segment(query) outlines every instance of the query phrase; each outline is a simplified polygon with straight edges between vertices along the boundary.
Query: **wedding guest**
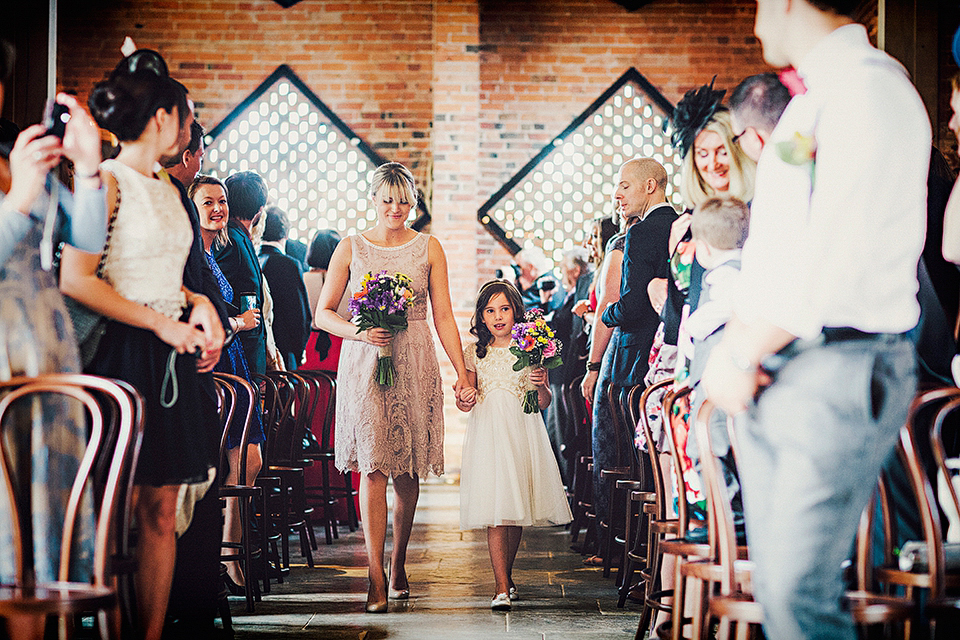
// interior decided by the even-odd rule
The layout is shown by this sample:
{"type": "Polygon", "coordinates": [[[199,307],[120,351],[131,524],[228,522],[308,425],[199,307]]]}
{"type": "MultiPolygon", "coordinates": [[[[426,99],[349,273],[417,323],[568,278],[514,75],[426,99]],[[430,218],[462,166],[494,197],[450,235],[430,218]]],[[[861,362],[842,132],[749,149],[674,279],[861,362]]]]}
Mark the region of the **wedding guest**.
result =
{"type": "Polygon", "coordinates": [[[176,505],[180,484],[209,484],[213,465],[203,435],[206,422],[215,419],[201,398],[196,355],[221,346],[223,338],[217,311],[206,297],[183,286],[183,272],[193,239],[191,225],[175,188],[154,174],[160,157],[177,152],[181,128],[190,114],[184,90],[168,76],[166,63],[155,51],[141,50],[124,59],[109,77],[92,90],[88,103],[99,125],[115,134],[122,146],[118,157],[101,163],[109,203],[118,202],[101,278],[97,276],[100,256],[63,248],[61,282],[63,292],[111,320],[88,369],[90,373],[124,379],[143,393],[147,407],[142,446],[136,476],[136,513],[139,530],[136,587],[140,620],[145,639],[159,639],[165,618],[176,553],[176,505]],[[169,394],[171,376],[177,376],[176,394],[169,394]]]}
{"type": "MultiPolygon", "coordinates": [[[[68,242],[79,251],[95,253],[102,249],[106,228],[106,199],[99,172],[100,153],[99,132],[90,116],[72,95],[59,94],[56,101],[68,108],[70,116],[62,138],[46,134],[45,125],[32,125],[19,134],[14,145],[0,144],[0,298],[0,351],[5,366],[0,367],[0,379],[80,370],[77,347],[54,271],[49,267],[55,245],[44,246],[46,258],[41,259],[41,240],[47,216],[52,215],[59,228],[53,240],[68,242]],[[58,182],[51,172],[65,157],[73,162],[75,195],[58,182]]],[[[30,516],[33,521],[36,577],[40,582],[57,580],[66,500],[86,446],[86,424],[76,404],[47,397],[39,400],[39,411],[14,410],[11,432],[18,433],[11,440],[20,439],[24,432],[35,434],[32,453],[33,485],[46,490],[33,496],[30,516]]],[[[71,568],[71,580],[90,580],[94,518],[90,503],[80,513],[75,549],[82,561],[71,568]]],[[[0,505],[0,581],[7,585],[15,582],[12,511],[4,493],[0,505]]],[[[0,39],[0,110],[3,105],[4,88],[14,65],[14,48],[0,39]]],[[[8,633],[13,637],[37,633],[35,618],[10,617],[6,620],[8,633]]]]}
{"type": "MultiPolygon", "coordinates": [[[[228,241],[226,230],[229,218],[228,198],[226,188],[220,180],[212,176],[200,175],[190,185],[189,194],[199,213],[202,241],[205,257],[223,296],[230,304],[235,305],[236,296],[212,255],[212,251],[220,243],[228,241]]],[[[238,395],[238,402],[227,436],[227,452],[228,472],[223,484],[238,485],[240,480],[240,465],[243,452],[240,446],[248,403],[238,395]]],[[[266,439],[260,411],[254,411],[249,431],[246,455],[246,484],[252,485],[260,471],[262,463],[261,445],[266,439]]],[[[243,350],[238,341],[234,339],[225,351],[216,366],[216,370],[241,377],[251,382],[250,373],[243,350]]],[[[242,528],[238,498],[226,498],[222,542],[228,544],[240,543],[242,528]]],[[[227,319],[231,330],[238,333],[252,330],[261,324],[260,309],[251,309],[227,319]]],[[[237,561],[227,562],[227,586],[234,595],[242,595],[246,579],[237,561]]]]}
{"type": "MultiPolygon", "coordinates": [[[[597,275],[605,257],[605,250],[609,242],[620,230],[615,216],[605,216],[592,221],[590,232],[584,240],[584,245],[588,251],[588,260],[597,275]]],[[[572,312],[582,318],[584,325],[584,330],[592,340],[592,335],[591,331],[598,302],[596,292],[599,282],[599,277],[594,277],[591,281],[587,299],[578,301],[575,305],[572,312]]],[[[589,353],[589,342],[585,352],[589,353]]]]}
{"type": "Polygon", "coordinates": [[[795,96],[772,134],[770,144],[783,152],[762,154],[732,318],[708,362],[702,381],[710,399],[730,414],[740,413],[738,458],[751,560],[755,563],[752,592],[762,607],[767,638],[857,638],[849,610],[842,606],[844,563],[851,551],[860,516],[876,486],[878,471],[893,449],[915,391],[916,377],[914,351],[905,334],[919,318],[917,267],[923,244],[931,128],[924,105],[901,64],[870,45],[866,29],[850,18],[858,3],[851,0],[759,0],[755,28],[766,62],[776,67],[795,66],[808,92],[795,96]],[[779,352],[777,365],[766,357],[779,352]],[[809,141],[816,140],[815,158],[809,141]]]}
{"type": "MultiPolygon", "coordinates": [[[[614,201],[624,232],[608,244],[606,266],[602,267],[603,289],[598,296],[597,313],[593,329],[593,339],[581,388],[584,396],[592,400],[592,441],[594,460],[594,506],[598,519],[609,523],[609,485],[600,470],[621,465],[616,452],[630,450],[631,441],[617,442],[622,436],[616,432],[608,396],[610,384],[620,388],[641,382],[647,366],[646,356],[639,353],[649,353],[658,318],[647,300],[646,291],[651,278],[666,275],[666,237],[676,214],[666,201],[665,192],[667,180],[665,169],[653,159],[635,158],[623,164],[617,174],[614,201]],[[641,232],[634,232],[629,272],[627,266],[627,236],[642,221],[646,223],[641,232]],[[612,317],[607,316],[611,309],[616,309],[612,317]],[[629,320],[620,324],[629,315],[629,320]]],[[[604,549],[586,560],[586,564],[601,565],[604,549]]]]}
{"type": "MultiPolygon", "coordinates": [[[[307,256],[308,271],[303,276],[308,295],[308,299],[313,315],[311,323],[311,335],[306,348],[306,359],[305,368],[309,369],[336,370],[341,346],[343,339],[319,328],[316,321],[316,314],[319,310],[318,303],[320,294],[332,254],[340,240],[340,235],[334,230],[321,229],[316,232],[311,242],[307,256]]],[[[349,292],[345,292],[337,313],[343,317],[349,317],[347,306],[349,292]]]]}
{"type": "MultiPolygon", "coordinates": [[[[264,310],[263,276],[252,238],[251,230],[260,217],[267,200],[267,187],[260,175],[251,170],[231,174],[224,183],[228,191],[229,222],[227,226],[228,242],[220,248],[214,250],[213,255],[234,292],[237,301],[231,309],[231,315],[238,315],[252,309],[264,310]]],[[[259,326],[243,332],[239,336],[248,365],[252,372],[263,374],[267,369],[266,333],[262,322],[259,326]]]]}
{"type": "Polygon", "coordinates": [[[734,133],[733,138],[746,155],[754,162],[758,162],[762,151],[791,98],[789,90],[774,73],[764,73],[750,76],[742,81],[732,92],[729,102],[731,118],[731,127],[734,133]]]}
{"type": "Polygon", "coordinates": [[[561,263],[562,286],[558,294],[562,301],[549,318],[549,323],[561,344],[561,365],[547,372],[552,399],[546,411],[545,422],[551,445],[566,486],[571,486],[573,466],[573,449],[574,431],[573,416],[568,412],[563,389],[583,372],[584,346],[577,338],[583,333],[583,319],[572,312],[578,302],[586,299],[594,276],[587,261],[587,252],[579,246],[564,253],[561,263]]]}
{"type": "Polygon", "coordinates": [[[259,256],[262,272],[275,296],[275,317],[273,325],[274,337],[287,371],[296,370],[301,364],[305,345],[309,336],[311,313],[306,290],[299,265],[296,260],[282,252],[289,226],[285,213],[279,207],[271,206],[265,210],[266,218],[259,256]]]}
{"type": "Polygon", "coordinates": [[[446,258],[438,240],[410,229],[406,224],[418,198],[412,173],[400,163],[386,163],[374,172],[369,194],[377,212],[377,225],[368,231],[352,235],[340,242],[331,259],[316,315],[318,326],[344,339],[338,371],[336,442],[336,468],[360,472],[360,509],[367,554],[369,585],[365,610],[372,613],[387,612],[387,598],[406,599],[410,594],[405,565],[407,549],[419,492],[419,478],[430,472],[443,473],[443,404],[439,369],[433,339],[425,318],[429,300],[437,334],[457,375],[455,393],[468,384],[461,344],[450,300],[446,258]],[[373,328],[358,333],[355,325],[335,313],[349,282],[351,291],[360,291],[363,275],[383,271],[411,276],[416,298],[407,313],[408,328],[393,336],[387,329],[373,328]],[[387,519],[386,486],[392,477],[395,497],[390,583],[382,570],[387,519]],[[381,347],[391,347],[396,367],[395,386],[379,386],[373,376],[381,347]]]}
{"type": "MultiPolygon", "coordinates": [[[[173,634],[182,637],[198,637],[211,634],[217,613],[217,601],[221,586],[219,557],[222,532],[220,499],[217,491],[208,491],[194,503],[189,527],[177,538],[177,557],[171,591],[165,635],[173,634]]],[[[191,115],[182,130],[178,153],[160,159],[166,174],[177,189],[193,229],[193,241],[184,271],[184,285],[207,296],[216,308],[222,325],[229,328],[226,305],[203,249],[199,215],[184,185],[190,185],[199,171],[204,153],[203,128],[192,116],[192,100],[191,115]]],[[[220,360],[222,350],[210,350],[207,356],[198,360],[199,378],[204,398],[214,412],[217,404],[217,392],[212,373],[206,369],[220,360]]],[[[221,432],[217,421],[205,425],[212,456],[218,456],[221,432]]]]}

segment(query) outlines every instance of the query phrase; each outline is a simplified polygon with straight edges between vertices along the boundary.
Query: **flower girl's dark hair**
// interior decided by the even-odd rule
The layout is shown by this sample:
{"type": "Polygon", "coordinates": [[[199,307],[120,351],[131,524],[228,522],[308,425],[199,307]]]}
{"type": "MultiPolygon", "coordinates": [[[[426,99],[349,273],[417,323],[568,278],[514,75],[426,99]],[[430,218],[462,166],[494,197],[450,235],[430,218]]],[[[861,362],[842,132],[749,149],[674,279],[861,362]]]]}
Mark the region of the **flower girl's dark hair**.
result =
{"type": "Polygon", "coordinates": [[[524,307],[521,295],[515,286],[506,280],[492,280],[482,286],[478,295],[475,312],[472,322],[470,333],[477,337],[476,350],[477,357],[481,359],[485,357],[489,345],[493,342],[494,338],[483,321],[483,311],[491,299],[496,295],[501,293],[505,295],[509,304],[513,309],[515,322],[522,322],[524,318],[524,307]]]}

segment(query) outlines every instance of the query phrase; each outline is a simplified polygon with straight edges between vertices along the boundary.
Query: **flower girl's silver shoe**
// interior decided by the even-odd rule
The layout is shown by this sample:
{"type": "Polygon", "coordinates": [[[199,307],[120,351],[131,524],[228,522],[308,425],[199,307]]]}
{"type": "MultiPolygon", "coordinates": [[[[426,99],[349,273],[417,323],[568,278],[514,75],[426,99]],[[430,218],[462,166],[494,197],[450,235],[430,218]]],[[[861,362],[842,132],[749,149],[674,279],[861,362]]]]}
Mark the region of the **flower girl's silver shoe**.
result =
{"type": "Polygon", "coordinates": [[[491,603],[491,609],[495,611],[509,611],[511,608],[511,601],[507,592],[496,594],[491,603]]]}

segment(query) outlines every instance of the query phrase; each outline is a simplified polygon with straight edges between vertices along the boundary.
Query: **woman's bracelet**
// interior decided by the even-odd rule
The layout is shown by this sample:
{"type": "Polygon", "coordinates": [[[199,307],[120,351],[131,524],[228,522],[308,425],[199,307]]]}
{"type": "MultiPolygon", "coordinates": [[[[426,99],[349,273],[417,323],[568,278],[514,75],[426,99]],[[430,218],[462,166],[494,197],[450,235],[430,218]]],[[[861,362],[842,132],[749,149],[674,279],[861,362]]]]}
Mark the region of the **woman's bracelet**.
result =
{"type": "Polygon", "coordinates": [[[601,368],[601,362],[587,362],[586,367],[587,371],[595,372],[599,372],[601,368]]]}

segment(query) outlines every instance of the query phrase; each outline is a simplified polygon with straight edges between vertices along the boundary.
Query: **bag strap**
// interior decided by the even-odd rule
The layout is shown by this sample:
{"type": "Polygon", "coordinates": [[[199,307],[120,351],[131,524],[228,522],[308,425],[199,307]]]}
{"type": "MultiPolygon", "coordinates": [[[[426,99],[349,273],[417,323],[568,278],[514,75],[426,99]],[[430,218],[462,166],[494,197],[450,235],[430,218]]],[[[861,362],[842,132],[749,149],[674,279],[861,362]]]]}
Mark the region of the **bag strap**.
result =
{"type": "Polygon", "coordinates": [[[121,202],[121,194],[119,181],[116,181],[116,196],[113,209],[109,218],[105,240],[103,249],[101,252],[96,272],[97,277],[102,279],[106,260],[117,216],[121,202]]]}

